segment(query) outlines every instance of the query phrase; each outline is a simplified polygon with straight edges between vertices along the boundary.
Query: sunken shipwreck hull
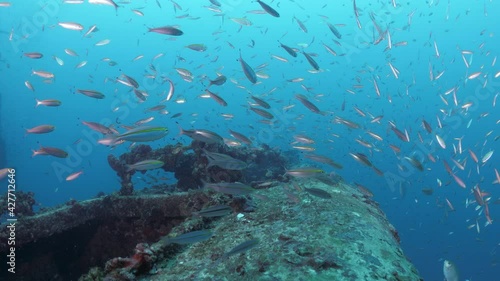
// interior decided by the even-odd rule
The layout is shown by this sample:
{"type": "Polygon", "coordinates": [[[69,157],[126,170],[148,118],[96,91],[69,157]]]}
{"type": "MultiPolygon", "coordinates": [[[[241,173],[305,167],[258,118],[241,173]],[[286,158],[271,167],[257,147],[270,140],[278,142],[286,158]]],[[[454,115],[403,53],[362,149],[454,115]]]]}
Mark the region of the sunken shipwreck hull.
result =
{"type": "MultiPolygon", "coordinates": [[[[260,177],[262,181],[246,180],[255,189],[249,194],[226,195],[206,188],[199,188],[180,191],[170,186],[159,186],[136,191],[131,188],[130,175],[125,174],[120,168],[133,153],[110,159],[110,164],[125,181],[120,192],[80,202],[72,201],[64,205],[20,218],[16,228],[16,280],[51,280],[56,281],[83,280],[421,280],[415,268],[405,257],[400,247],[398,234],[369,195],[361,192],[337,178],[306,178],[294,179],[275,175],[272,167],[286,160],[277,154],[275,159],[271,159],[271,151],[263,148],[261,152],[249,151],[257,159],[259,153],[268,153],[269,167],[263,161],[259,168],[264,168],[265,174],[252,173],[251,177],[260,177]],[[186,245],[168,243],[166,239],[200,229],[208,229],[212,234],[209,239],[186,245]],[[215,205],[230,206],[230,213],[220,217],[204,217],[194,215],[198,210],[215,205]],[[246,241],[253,241],[250,247],[235,251],[237,245],[243,245],[246,241]]],[[[200,169],[202,154],[195,148],[191,147],[195,153],[191,155],[183,154],[191,160],[181,161],[204,180],[213,180],[212,169],[200,169]]],[[[0,248],[2,259],[6,257],[8,232],[2,225],[0,236],[0,248]]],[[[232,175],[237,180],[249,179],[243,173],[232,175]]],[[[1,281],[11,277],[4,270],[0,276],[1,281]]],[[[155,151],[142,148],[143,153],[159,153],[155,151]]],[[[163,169],[175,171],[176,167],[167,165],[163,169]]]]}

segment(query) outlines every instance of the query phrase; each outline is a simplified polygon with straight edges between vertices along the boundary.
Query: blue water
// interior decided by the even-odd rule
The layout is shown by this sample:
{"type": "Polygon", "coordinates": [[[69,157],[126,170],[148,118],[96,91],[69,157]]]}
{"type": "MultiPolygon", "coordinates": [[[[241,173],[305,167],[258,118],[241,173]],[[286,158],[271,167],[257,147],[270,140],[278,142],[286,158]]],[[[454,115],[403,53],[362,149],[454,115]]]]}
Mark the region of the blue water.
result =
{"type": "MultiPolygon", "coordinates": [[[[35,192],[39,207],[60,204],[72,198],[79,200],[91,198],[101,191],[109,193],[119,190],[119,179],[106,162],[108,153],[117,156],[127,151],[128,143],[113,149],[96,143],[101,136],[83,125],[82,121],[130,125],[142,118],[156,117],[150,124],[169,127],[171,133],[163,139],[149,144],[154,148],[178,142],[189,144],[190,138],[177,136],[178,126],[212,130],[229,139],[229,128],[254,138],[255,142],[290,151],[294,134],[305,134],[315,139],[316,153],[325,155],[344,165],[344,169],[336,171],[348,182],[357,182],[371,189],[380,205],[399,232],[404,252],[415,265],[425,280],[443,280],[442,265],[444,259],[452,260],[460,270],[461,280],[494,280],[492,276],[499,276],[500,228],[496,220],[500,216],[499,205],[492,203],[500,197],[500,186],[492,183],[495,179],[494,167],[499,169],[498,121],[500,114],[492,104],[500,82],[493,77],[500,69],[499,64],[492,65],[500,44],[497,33],[500,21],[494,17],[500,3],[491,1],[428,1],[424,3],[396,1],[396,7],[389,1],[356,1],[362,28],[357,28],[352,1],[282,1],[266,2],[280,12],[281,18],[247,12],[262,9],[257,2],[234,0],[221,2],[221,13],[208,11],[209,1],[178,1],[183,10],[175,9],[171,1],[160,1],[162,9],[153,1],[136,1],[132,4],[120,3],[117,12],[113,7],[87,4],[64,4],[60,1],[32,1],[32,6],[13,3],[11,7],[0,7],[0,67],[2,76],[0,80],[1,118],[7,163],[0,163],[0,167],[15,167],[19,190],[35,192]],[[247,91],[268,101],[279,123],[271,126],[259,123],[262,118],[248,110],[249,95],[247,91]],[[472,202],[466,209],[466,200],[475,200],[471,190],[477,183],[491,198],[489,208],[493,224],[485,226],[486,216],[473,209],[478,205],[472,202]],[[199,97],[210,79],[217,78],[217,71],[229,78],[223,86],[210,89],[225,99],[229,105],[223,108],[213,100],[199,97]],[[245,77],[238,61],[240,48],[244,60],[254,69],[264,63],[268,64],[262,71],[270,76],[254,86],[245,77]],[[161,76],[170,78],[176,86],[174,98],[166,104],[169,115],[143,111],[165,98],[169,83],[161,84],[161,76]],[[122,74],[133,76],[150,96],[141,104],[128,87],[114,81],[122,74]],[[322,71],[309,74],[311,67],[301,53],[294,59],[276,41],[313,54],[322,71]],[[31,155],[40,145],[63,148],[71,155],[66,159],[31,155]],[[147,27],[178,25],[185,35],[177,37],[147,32],[147,27]],[[363,152],[385,175],[380,177],[372,170],[355,161],[348,153],[363,152]],[[293,97],[298,93],[305,95],[323,111],[328,112],[324,116],[312,113],[293,97]],[[377,45],[372,44],[378,35],[370,18],[370,12],[383,31],[389,30],[393,48],[384,51],[388,45],[388,36],[377,45]],[[55,124],[56,130],[50,134],[25,136],[25,129],[42,124],[55,124]],[[477,171],[468,149],[474,151],[479,158],[492,149],[496,153],[477,171]],[[105,93],[106,99],[98,100],[75,93],[75,89],[92,89],[105,93]],[[31,75],[31,69],[51,71],[56,75],[51,84],[44,83],[43,78],[31,75]],[[404,143],[391,131],[388,121],[392,121],[401,131],[408,130],[410,142],[404,143]],[[36,99],[61,99],[61,107],[34,107],[36,99]],[[360,124],[362,129],[350,129],[332,121],[336,115],[360,124]],[[468,186],[462,189],[444,169],[443,159],[468,186]],[[195,75],[192,83],[184,82],[173,68],[186,68],[195,75]],[[82,32],[61,28],[57,22],[76,21],[85,27],[82,32]],[[379,125],[356,113],[354,106],[374,116],[384,115],[379,125]],[[411,166],[404,156],[414,156],[423,162],[425,170],[421,172],[411,166]],[[334,24],[343,37],[338,40],[330,31],[324,21],[334,24]],[[196,52],[184,46],[205,43],[208,51],[196,52]],[[246,17],[254,24],[242,27],[230,19],[246,17]],[[24,57],[24,52],[41,52],[45,57],[37,60],[24,57]],[[452,156],[461,162],[468,159],[464,171],[457,169],[451,160],[452,156]],[[432,125],[433,133],[427,135],[421,124],[423,118],[432,125]],[[158,74],[155,80],[144,78],[154,64],[158,74]],[[85,172],[74,181],[64,181],[68,175],[81,170],[85,172]],[[445,140],[447,146],[444,150],[436,144],[436,132],[445,140]],[[308,34],[301,31],[293,17],[300,19],[308,27],[308,34]],[[451,94],[444,96],[445,91],[457,86],[457,106],[451,94]],[[85,38],[81,37],[95,23],[100,30],[85,38]],[[356,138],[368,141],[375,146],[370,149],[357,144],[356,138]],[[367,134],[367,129],[382,136],[384,141],[376,141],[367,134]],[[454,155],[454,148],[462,136],[462,154],[454,155]],[[80,57],[71,57],[64,53],[65,47],[74,50],[80,57]],[[397,80],[391,71],[388,61],[401,72],[397,80]],[[401,153],[397,156],[389,147],[389,143],[401,147],[401,153]],[[435,192],[428,197],[421,192],[421,188],[432,188],[435,192]],[[438,80],[429,80],[429,63],[434,77],[445,71],[438,80]],[[334,49],[338,56],[327,53],[321,42],[334,49]],[[381,95],[377,98],[372,80],[377,80],[381,95]],[[289,83],[287,79],[303,77],[303,83],[289,83]],[[94,46],[103,39],[112,40],[107,46],[94,46]],[[28,80],[34,85],[34,93],[23,85],[28,80]],[[224,120],[221,113],[234,114],[234,119],[224,120]],[[271,55],[285,57],[289,63],[273,59],[271,55]],[[109,58],[119,64],[111,67],[103,58],[109,58]],[[469,75],[479,71],[483,74],[468,81],[469,75]],[[466,111],[460,107],[470,101],[474,104],[466,111]],[[461,50],[474,52],[463,56],[470,66],[465,65],[461,50]],[[65,65],[59,66],[52,56],[61,58],[65,65]],[[76,64],[87,60],[87,66],[76,69],[76,64]],[[281,109],[289,105],[296,105],[285,114],[281,109]],[[145,13],[142,17],[132,13],[133,8],[145,13]],[[452,203],[456,211],[450,212],[446,199],[452,203]],[[174,101],[182,97],[187,101],[183,105],[174,101]],[[172,114],[183,112],[180,118],[171,119],[172,114]],[[233,79],[246,89],[238,88],[229,79],[233,79]],[[435,164],[427,158],[428,153],[436,159],[435,164]],[[443,95],[449,104],[444,104],[439,95],[443,95]],[[440,50],[437,58],[434,41],[440,50]],[[152,61],[159,52],[165,55],[152,61]],[[301,84],[312,89],[306,93],[301,84]],[[423,136],[423,144],[419,141],[418,132],[423,136]],[[395,46],[405,40],[407,46],[395,46]],[[139,54],[145,58],[132,61],[139,54]],[[440,188],[437,183],[438,178],[444,183],[440,188]],[[438,128],[437,117],[444,127],[438,128]],[[345,111],[340,110],[345,99],[345,111]]],[[[304,164],[317,164],[302,158],[304,164]]]]}

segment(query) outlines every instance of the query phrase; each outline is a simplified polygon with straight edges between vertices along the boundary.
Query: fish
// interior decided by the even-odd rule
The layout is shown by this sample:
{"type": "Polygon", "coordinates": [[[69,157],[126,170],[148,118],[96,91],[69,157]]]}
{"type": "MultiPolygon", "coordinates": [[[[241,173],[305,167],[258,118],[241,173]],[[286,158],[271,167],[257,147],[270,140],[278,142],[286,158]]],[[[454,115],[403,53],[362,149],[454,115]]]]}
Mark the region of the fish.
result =
{"type": "Polygon", "coordinates": [[[79,171],[74,173],[73,173],[69,175],[66,177],[66,181],[70,181],[74,180],[80,176],[82,173],[83,175],[83,171],[79,171]]]}
{"type": "Polygon", "coordinates": [[[252,107],[250,107],[250,111],[251,110],[257,114],[265,118],[269,119],[273,119],[275,117],[272,114],[264,110],[258,108],[252,107]]]}
{"type": "Polygon", "coordinates": [[[165,80],[169,83],[169,90],[167,94],[167,97],[162,101],[161,102],[167,101],[171,100],[171,99],[173,96],[175,91],[175,87],[173,83],[170,79],[166,78],[165,80]]]}
{"type": "Polygon", "coordinates": [[[221,5],[219,1],[215,0],[209,0],[214,6],[221,7],[221,5]]]}
{"type": "Polygon", "coordinates": [[[249,138],[242,134],[232,130],[229,130],[230,134],[235,138],[244,143],[251,146],[252,142],[249,138]]]}
{"type": "Polygon", "coordinates": [[[374,165],[369,161],[367,156],[361,153],[349,153],[354,159],[360,163],[361,163],[369,167],[371,167],[374,165]]]}
{"type": "Polygon", "coordinates": [[[255,189],[245,184],[238,182],[228,183],[224,182],[218,183],[211,183],[203,182],[203,187],[212,189],[215,191],[227,194],[234,195],[246,195],[251,193],[256,190],[255,189]]]}
{"type": "Polygon", "coordinates": [[[311,111],[318,114],[325,115],[322,111],[321,112],[317,106],[316,106],[311,102],[305,96],[301,94],[296,94],[295,97],[297,99],[305,106],[311,111]]]}
{"type": "Polygon", "coordinates": [[[130,87],[132,87],[136,89],[139,88],[139,85],[137,81],[133,78],[127,75],[123,74],[122,75],[126,81],[124,81],[125,83],[122,82],[122,80],[119,80],[121,83],[126,85],[130,87]]]}
{"type": "Polygon", "coordinates": [[[108,137],[99,141],[99,143],[107,145],[113,145],[118,143],[122,141],[139,142],[147,142],[157,140],[162,138],[167,135],[168,131],[167,127],[144,126],[140,126],[129,130],[123,134],[115,135],[108,135],[108,137]]]}
{"type": "Polygon", "coordinates": [[[423,171],[424,169],[422,163],[417,159],[413,157],[404,157],[408,162],[420,171],[423,171]]]}
{"type": "Polygon", "coordinates": [[[325,199],[331,199],[332,197],[333,196],[329,193],[321,189],[315,188],[304,188],[305,191],[314,196],[325,199]]]}
{"type": "Polygon", "coordinates": [[[271,108],[270,107],[270,105],[268,103],[261,99],[254,96],[251,96],[251,97],[258,105],[267,109],[271,108]]]}
{"type": "Polygon", "coordinates": [[[296,21],[299,26],[299,27],[303,32],[308,33],[308,29],[307,28],[299,19],[294,16],[295,21],[296,21]]]}
{"type": "Polygon", "coordinates": [[[180,36],[184,34],[184,32],[177,28],[172,26],[162,26],[164,27],[148,28],[148,32],[152,32],[167,35],[176,36],[180,36]]]}
{"type": "Polygon", "coordinates": [[[109,39],[104,39],[100,41],[96,43],[95,42],[95,46],[103,46],[108,44],[112,41],[109,39]]]}
{"type": "Polygon", "coordinates": [[[293,57],[297,57],[297,52],[295,50],[288,46],[283,44],[282,43],[278,41],[283,49],[285,49],[285,51],[293,57]]]}
{"type": "Polygon", "coordinates": [[[257,82],[257,78],[255,73],[254,71],[243,59],[240,50],[240,55],[239,60],[244,73],[248,80],[253,84],[254,84],[257,82]]]}
{"type": "Polygon", "coordinates": [[[304,178],[310,177],[314,177],[320,174],[326,173],[324,171],[324,170],[312,167],[305,167],[301,168],[294,169],[290,170],[287,170],[285,174],[295,177],[304,178]]]}
{"type": "Polygon", "coordinates": [[[179,135],[185,135],[195,140],[207,143],[207,144],[218,143],[223,143],[223,139],[221,136],[214,132],[207,130],[202,129],[186,130],[185,130],[181,128],[180,129],[179,135]]]}
{"type": "Polygon", "coordinates": [[[82,121],[82,124],[86,125],[88,127],[93,130],[103,134],[105,135],[109,134],[113,134],[113,131],[109,128],[105,126],[95,122],[82,121]]]}
{"type": "Polygon", "coordinates": [[[226,215],[232,212],[232,208],[226,205],[216,205],[210,207],[204,208],[201,210],[197,212],[193,212],[193,215],[203,217],[218,217],[226,215]]]}
{"type": "Polygon", "coordinates": [[[3,168],[1,169],[0,170],[0,180],[4,179],[3,178],[7,177],[8,174],[13,174],[11,173],[12,169],[10,168],[3,168]]]}
{"type": "Polygon", "coordinates": [[[25,85],[29,90],[34,91],[36,90],[34,88],[30,81],[25,81],[25,85]]]}
{"type": "Polygon", "coordinates": [[[491,150],[488,152],[482,157],[481,162],[484,164],[491,158],[494,152],[495,151],[491,150]]]}
{"type": "Polygon", "coordinates": [[[436,133],[436,139],[438,143],[442,149],[446,149],[446,144],[444,140],[438,135],[436,133]]]}
{"type": "Polygon", "coordinates": [[[333,25],[329,23],[327,23],[327,25],[332,33],[339,39],[341,39],[342,36],[338,30],[333,25]]]}
{"type": "Polygon", "coordinates": [[[207,89],[206,91],[212,99],[213,99],[219,104],[223,106],[227,106],[227,103],[223,98],[216,94],[212,92],[207,89]]]}
{"type": "Polygon", "coordinates": [[[212,85],[220,86],[224,84],[227,80],[227,77],[223,75],[219,76],[215,79],[214,80],[210,80],[209,83],[208,87],[210,87],[212,85]]]}
{"type": "Polygon", "coordinates": [[[205,149],[203,149],[203,151],[208,160],[207,168],[214,166],[217,166],[224,169],[229,170],[242,170],[246,168],[247,168],[248,164],[245,162],[225,154],[219,153],[210,152],[205,149]]]}
{"type": "Polygon", "coordinates": [[[233,248],[228,252],[224,254],[221,258],[222,259],[224,259],[236,254],[242,253],[247,251],[252,248],[253,248],[258,245],[259,241],[258,239],[252,239],[250,240],[249,240],[239,244],[233,248]]]}
{"type": "Polygon", "coordinates": [[[459,275],[456,266],[451,261],[447,260],[445,260],[443,266],[443,272],[445,279],[445,281],[459,281],[459,275]]]}
{"type": "Polygon", "coordinates": [[[41,105],[47,106],[54,107],[60,106],[62,103],[61,101],[53,99],[41,100],[35,99],[36,103],[35,107],[37,107],[41,105]]]}
{"type": "Polygon", "coordinates": [[[206,45],[202,44],[189,44],[191,45],[187,45],[186,48],[190,49],[195,51],[202,52],[206,51],[207,49],[206,45]]]}
{"type": "Polygon", "coordinates": [[[52,132],[55,128],[55,126],[51,125],[40,125],[30,129],[26,129],[26,134],[43,134],[52,132]]]}
{"type": "Polygon", "coordinates": [[[36,150],[32,150],[32,157],[34,157],[38,155],[49,155],[60,158],[66,158],[68,157],[68,153],[65,151],[61,149],[52,147],[44,147],[40,146],[40,149],[36,150]]]}
{"type": "Polygon", "coordinates": [[[133,164],[130,164],[126,165],[127,169],[126,172],[129,172],[135,170],[143,171],[148,170],[156,169],[160,168],[164,166],[164,162],[159,160],[142,160],[144,161],[137,162],[133,164]]]}
{"type": "Polygon", "coordinates": [[[338,169],[342,169],[343,167],[342,165],[325,156],[318,155],[314,154],[305,154],[304,157],[318,162],[327,164],[333,167],[338,169]]]}
{"type": "Polygon", "coordinates": [[[119,6],[112,0],[89,0],[87,1],[91,4],[104,5],[112,6],[117,10],[119,6]]]}
{"type": "Polygon", "coordinates": [[[213,236],[212,232],[208,230],[197,230],[199,231],[194,231],[182,234],[172,238],[165,238],[161,240],[167,245],[172,244],[176,244],[183,245],[195,243],[205,241],[209,239],[213,236]]]}
{"type": "Polygon", "coordinates": [[[29,58],[34,59],[39,59],[43,57],[43,54],[41,53],[35,52],[32,52],[28,53],[24,53],[23,55],[29,58]]]}
{"type": "Polygon", "coordinates": [[[66,29],[73,30],[82,31],[84,27],[81,24],[73,22],[59,22],[58,25],[66,29]]]}
{"type": "Polygon", "coordinates": [[[309,63],[315,70],[319,70],[320,68],[316,61],[308,54],[303,51],[302,54],[303,52],[303,54],[306,58],[309,63]]]}
{"type": "Polygon", "coordinates": [[[105,95],[97,91],[93,90],[87,90],[77,89],[77,92],[89,97],[97,99],[101,99],[105,98],[105,95]]]}
{"type": "Polygon", "coordinates": [[[53,73],[42,70],[32,70],[32,75],[36,75],[43,78],[50,79],[54,78],[56,76],[53,73]]]}
{"type": "Polygon", "coordinates": [[[274,9],[267,4],[259,0],[256,0],[256,2],[260,4],[260,5],[264,10],[265,11],[269,14],[274,17],[280,17],[280,14],[274,9]]]}

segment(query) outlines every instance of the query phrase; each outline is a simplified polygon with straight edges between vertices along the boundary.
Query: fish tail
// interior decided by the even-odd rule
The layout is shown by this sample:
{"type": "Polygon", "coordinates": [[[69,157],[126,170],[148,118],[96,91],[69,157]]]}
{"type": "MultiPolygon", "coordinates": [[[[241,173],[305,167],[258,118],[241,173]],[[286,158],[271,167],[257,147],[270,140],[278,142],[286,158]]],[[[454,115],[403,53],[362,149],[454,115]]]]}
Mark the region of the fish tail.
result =
{"type": "Polygon", "coordinates": [[[185,132],[182,127],[178,124],[179,130],[179,134],[176,136],[178,137],[182,136],[185,132]]]}
{"type": "Polygon", "coordinates": [[[38,99],[35,98],[36,103],[35,108],[39,106],[41,103],[38,99]]]}
{"type": "Polygon", "coordinates": [[[127,173],[134,170],[135,169],[131,166],[133,165],[126,165],[127,169],[126,171],[127,173]]]}

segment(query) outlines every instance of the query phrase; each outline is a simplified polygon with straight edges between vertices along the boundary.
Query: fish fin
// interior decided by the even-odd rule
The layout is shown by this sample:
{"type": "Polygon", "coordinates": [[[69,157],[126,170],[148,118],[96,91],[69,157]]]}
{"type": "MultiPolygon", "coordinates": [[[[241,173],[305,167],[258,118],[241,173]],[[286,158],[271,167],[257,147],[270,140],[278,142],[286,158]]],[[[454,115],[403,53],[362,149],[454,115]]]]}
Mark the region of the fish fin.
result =
{"type": "Polygon", "coordinates": [[[133,165],[126,165],[127,169],[126,171],[127,173],[134,170],[135,169],[131,166],[133,165]]]}
{"type": "Polygon", "coordinates": [[[185,131],[178,123],[179,133],[176,137],[179,137],[185,134],[185,131]]]}

